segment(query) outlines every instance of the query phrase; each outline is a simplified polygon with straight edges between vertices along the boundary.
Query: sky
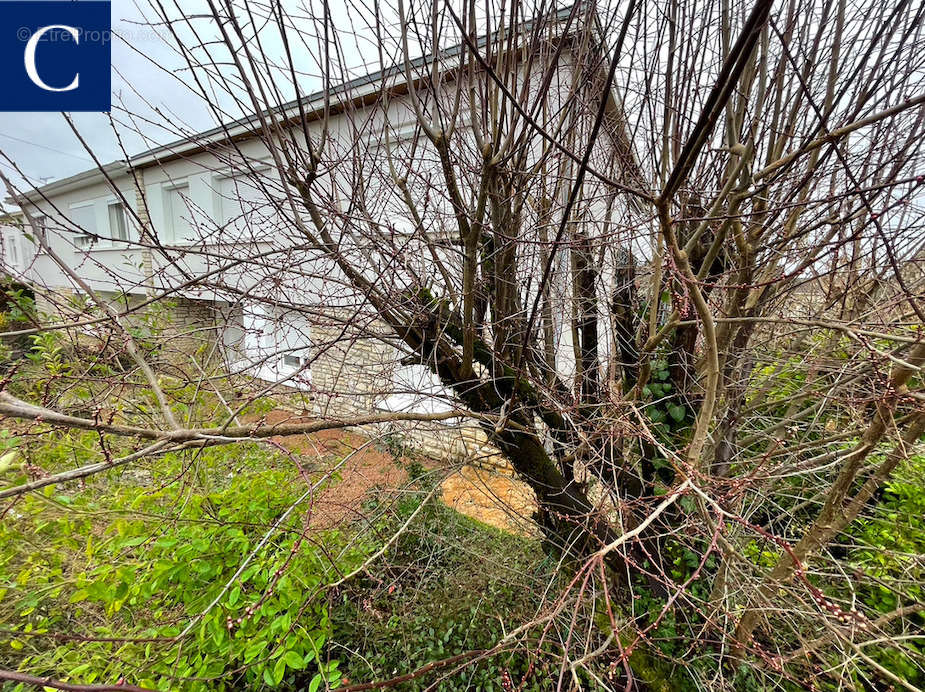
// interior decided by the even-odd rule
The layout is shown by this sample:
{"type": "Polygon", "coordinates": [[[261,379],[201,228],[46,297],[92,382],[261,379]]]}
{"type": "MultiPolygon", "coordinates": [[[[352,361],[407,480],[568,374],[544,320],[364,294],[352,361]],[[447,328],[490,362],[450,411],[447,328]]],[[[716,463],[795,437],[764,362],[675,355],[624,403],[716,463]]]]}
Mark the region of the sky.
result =
{"type": "MultiPolygon", "coordinates": [[[[112,0],[112,78],[113,108],[111,113],[72,113],[69,117],[102,164],[126,157],[121,148],[131,155],[217,125],[216,117],[205,101],[189,85],[194,84],[186,63],[147,0],[112,0]]],[[[61,113],[28,113],[0,112],[0,151],[14,161],[29,184],[39,185],[92,168],[95,164],[61,113]]],[[[293,46],[302,94],[313,92],[320,87],[317,43],[310,45],[316,13],[310,4],[317,0],[291,0],[286,9],[293,21],[310,40],[302,45],[293,46]]],[[[379,67],[363,64],[373,50],[358,47],[364,31],[363,21],[358,25],[356,6],[348,7],[351,0],[330,3],[333,22],[340,30],[338,58],[362,73],[379,67]],[[346,43],[342,36],[352,37],[346,43]]],[[[215,20],[202,16],[209,11],[204,0],[164,0],[175,20],[188,15],[202,38],[219,36],[215,20]]],[[[260,30],[264,50],[276,60],[283,60],[282,44],[274,26],[260,30]]],[[[227,94],[212,92],[209,100],[222,106],[227,120],[244,114],[227,94]]],[[[182,23],[174,26],[184,45],[195,45],[191,29],[182,23]]],[[[1,155],[0,167],[18,183],[23,180],[1,155]]],[[[293,96],[292,88],[282,85],[287,99],[293,96]]],[[[242,13],[246,0],[235,0],[242,13]]]]}
{"type": "MultiPolygon", "coordinates": [[[[211,105],[216,105],[225,122],[253,112],[253,105],[239,105],[231,94],[242,95],[240,86],[224,91],[209,75],[217,72],[233,78],[237,74],[208,5],[212,2],[223,12],[230,1],[240,21],[252,16],[257,30],[244,29],[247,44],[269,57],[270,66],[260,72],[273,75],[272,87],[281,89],[280,100],[289,100],[296,96],[278,27],[265,17],[278,0],[125,0],[111,0],[112,30],[112,113],[73,113],[68,116],[100,163],[108,163],[216,126],[219,121],[211,105]],[[194,61],[211,65],[195,74],[201,81],[197,85],[178,46],[191,51],[194,61]],[[154,7],[166,13],[176,37],[172,37],[154,7]]],[[[325,71],[336,83],[390,66],[400,53],[398,11],[399,0],[280,0],[287,19],[289,41],[300,95],[312,93],[322,87],[321,73],[325,71]],[[331,22],[326,32],[321,22],[327,6],[331,22]],[[321,69],[327,39],[329,67],[321,69]]],[[[30,113],[0,112],[0,168],[22,187],[39,186],[95,167],[94,162],[62,113],[30,113]],[[11,159],[21,174],[5,158],[11,159]]],[[[407,14],[426,20],[412,0],[402,0],[407,14]]],[[[413,34],[408,35],[410,53],[419,54],[413,34]]]]}
{"type": "MultiPolygon", "coordinates": [[[[208,115],[199,102],[183,89],[171,72],[182,67],[182,60],[152,29],[137,24],[144,21],[144,15],[132,0],[112,0],[112,86],[114,103],[123,100],[128,109],[143,113],[150,111],[144,104],[144,99],[159,107],[168,109],[184,121],[197,128],[209,126],[208,115]],[[155,69],[154,64],[163,66],[164,70],[155,69]]],[[[95,166],[92,160],[60,113],[27,113],[1,112],[0,117],[0,149],[16,163],[30,182],[39,184],[71,175],[95,166]]],[[[101,113],[73,113],[73,122],[101,161],[106,162],[122,158],[118,140],[113,131],[109,115],[101,113]]],[[[129,127],[119,127],[120,134],[130,154],[147,148],[143,138],[133,133],[129,127]]],[[[153,139],[162,138],[165,133],[158,127],[146,123],[140,129],[153,139]]],[[[114,108],[112,117],[125,122],[125,114],[114,108]]],[[[12,173],[9,164],[0,157],[5,172],[12,173]]]]}

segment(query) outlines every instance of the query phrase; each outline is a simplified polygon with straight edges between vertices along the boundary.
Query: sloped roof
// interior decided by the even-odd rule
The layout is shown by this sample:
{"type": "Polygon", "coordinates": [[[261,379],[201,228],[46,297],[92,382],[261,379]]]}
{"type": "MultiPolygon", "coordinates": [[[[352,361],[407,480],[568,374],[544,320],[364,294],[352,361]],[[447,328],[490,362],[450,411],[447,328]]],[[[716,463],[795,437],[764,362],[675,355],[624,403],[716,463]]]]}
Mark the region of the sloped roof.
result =
{"type": "MultiPolygon", "coordinates": [[[[132,156],[127,160],[118,160],[47,184],[23,194],[21,198],[34,202],[71,189],[75,189],[128,173],[133,169],[145,168],[200,151],[212,145],[253,137],[260,127],[261,118],[281,115],[286,119],[299,117],[303,113],[310,117],[322,111],[326,104],[339,107],[365,99],[374,99],[389,79],[403,76],[405,65],[394,65],[338,84],[327,90],[323,89],[285,103],[171,142],[148,149],[132,156]]],[[[410,61],[410,69],[418,70],[436,59],[444,61],[458,57],[467,47],[463,42],[438,52],[423,55],[410,61]]],[[[555,22],[561,22],[580,10],[583,4],[581,0],[556,11],[549,17],[555,22]]],[[[596,12],[593,16],[594,26],[600,37],[601,29],[596,12]]],[[[489,38],[482,35],[476,45],[483,47],[488,44],[489,38]]],[[[522,24],[522,31],[527,32],[538,19],[522,24]]],[[[403,84],[397,83],[394,88],[401,88],[403,84]]],[[[621,142],[625,147],[629,142],[621,142]]]]}

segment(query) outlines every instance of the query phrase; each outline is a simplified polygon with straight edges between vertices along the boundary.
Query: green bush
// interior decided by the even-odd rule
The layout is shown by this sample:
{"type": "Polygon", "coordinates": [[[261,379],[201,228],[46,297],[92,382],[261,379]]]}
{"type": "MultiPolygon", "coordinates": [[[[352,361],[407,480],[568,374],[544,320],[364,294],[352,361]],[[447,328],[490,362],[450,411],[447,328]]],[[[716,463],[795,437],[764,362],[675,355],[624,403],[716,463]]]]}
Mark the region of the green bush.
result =
{"type": "MultiPolygon", "coordinates": [[[[292,466],[257,446],[234,446],[168,455],[152,466],[150,481],[143,486],[117,477],[114,471],[83,492],[60,492],[52,485],[19,501],[0,525],[0,617],[5,631],[0,635],[0,662],[5,667],[87,683],[125,681],[159,689],[228,689],[236,686],[317,687],[325,677],[332,684],[339,682],[338,662],[323,655],[332,628],[322,587],[363,560],[362,547],[331,531],[324,536],[324,552],[302,536],[304,506],[296,509],[261,548],[259,542],[305,489],[304,483],[294,483],[292,466]],[[251,552],[254,557],[238,579],[230,580],[251,552]],[[196,624],[183,640],[172,641],[191,621],[196,624]],[[193,465],[199,473],[182,474],[193,465]]],[[[62,442],[44,445],[45,459],[61,455],[62,442]]]]}
{"type": "MultiPolygon", "coordinates": [[[[412,672],[428,664],[465,653],[493,648],[511,629],[533,620],[568,581],[560,566],[542,552],[539,540],[511,535],[468,518],[435,501],[426,506],[384,560],[362,581],[355,581],[342,592],[332,613],[332,651],[345,655],[344,670],[350,681],[382,680],[412,672]]],[[[505,690],[503,679],[509,676],[515,690],[524,680],[523,691],[549,690],[549,675],[558,675],[556,649],[550,639],[538,645],[539,628],[527,638],[529,643],[486,657],[443,667],[389,689],[408,691],[433,688],[445,692],[468,690],[505,690]]],[[[398,503],[395,514],[383,521],[380,529],[385,535],[402,523],[421,502],[417,500],[398,503]]],[[[597,689],[586,680],[583,689],[597,689]]]]}
{"type": "MultiPolygon", "coordinates": [[[[856,596],[875,614],[889,613],[901,607],[923,602],[925,598],[925,564],[922,560],[925,546],[925,456],[917,455],[909,458],[883,487],[880,501],[872,515],[858,522],[851,528],[850,535],[855,545],[849,556],[852,565],[871,578],[862,580],[856,596]]],[[[925,676],[920,663],[925,655],[925,646],[919,637],[909,639],[896,646],[889,645],[869,647],[867,651],[872,658],[907,682],[918,687],[925,685],[925,676]]],[[[920,632],[925,625],[925,614],[921,612],[909,616],[920,632]]]]}

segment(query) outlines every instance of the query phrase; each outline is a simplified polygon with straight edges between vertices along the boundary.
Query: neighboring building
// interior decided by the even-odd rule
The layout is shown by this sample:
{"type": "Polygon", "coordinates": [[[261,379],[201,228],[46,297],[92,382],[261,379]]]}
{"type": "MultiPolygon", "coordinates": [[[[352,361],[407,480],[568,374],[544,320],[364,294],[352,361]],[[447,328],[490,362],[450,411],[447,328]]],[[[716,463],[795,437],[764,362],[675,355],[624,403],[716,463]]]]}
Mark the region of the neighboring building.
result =
{"type": "MultiPolygon", "coordinates": [[[[39,310],[49,315],[72,316],[82,283],[123,311],[130,311],[154,297],[170,299],[181,336],[186,349],[201,348],[230,372],[304,393],[306,407],[321,415],[347,415],[374,410],[450,410],[440,386],[422,365],[409,364],[363,301],[319,256],[307,250],[292,219],[283,219],[277,212],[287,193],[265,143],[265,112],[44,186],[16,199],[26,213],[25,235],[4,235],[4,265],[22,281],[34,286],[39,310]],[[264,258],[260,263],[246,261],[257,254],[264,258]]],[[[382,231],[400,239],[411,225],[406,210],[394,207],[393,181],[387,173],[389,156],[402,156],[416,129],[404,71],[392,69],[359,78],[276,109],[269,115],[289,128],[278,136],[302,140],[301,122],[315,138],[321,130],[320,114],[329,108],[330,155],[348,160],[361,144],[367,161],[379,161],[362,172],[368,199],[376,200],[376,185],[386,186],[376,218],[386,219],[382,231]]],[[[541,50],[558,57],[557,74],[548,83],[549,120],[556,118],[556,104],[571,90],[578,57],[570,52],[572,36],[552,32],[541,50]]],[[[477,430],[430,426],[438,433],[414,433],[429,451],[467,457],[479,452],[481,436],[477,430]]],[[[612,95],[599,149],[631,162],[616,95],[612,95]]],[[[446,233],[439,232],[440,202],[434,202],[429,217],[435,243],[450,255],[446,233]]],[[[564,311],[558,331],[566,361],[571,349],[564,311]]],[[[429,62],[421,58],[412,64],[413,81],[427,79],[429,62]]],[[[351,180],[331,181],[332,198],[357,184],[351,180]]],[[[409,241],[406,251],[409,262],[423,261],[424,251],[409,241]]],[[[439,59],[458,68],[460,47],[442,54],[439,59]]],[[[572,124],[576,132],[587,132],[594,112],[590,109],[586,119],[572,124]]],[[[614,202],[601,191],[600,208],[614,202]]],[[[363,269],[373,274],[390,268],[369,266],[363,269]]],[[[414,164],[434,168],[432,157],[414,164]]]]}

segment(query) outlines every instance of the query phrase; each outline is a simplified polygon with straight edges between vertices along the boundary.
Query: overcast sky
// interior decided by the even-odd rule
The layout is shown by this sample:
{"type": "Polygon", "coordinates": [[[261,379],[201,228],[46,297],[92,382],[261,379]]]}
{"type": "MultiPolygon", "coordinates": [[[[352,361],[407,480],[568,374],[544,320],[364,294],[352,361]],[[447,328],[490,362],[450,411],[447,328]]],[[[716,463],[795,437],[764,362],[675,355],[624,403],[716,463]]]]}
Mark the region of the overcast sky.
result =
{"type": "MultiPolygon", "coordinates": [[[[228,81],[209,81],[211,72],[235,79],[237,74],[206,0],[112,0],[112,113],[73,113],[70,118],[100,163],[108,163],[216,126],[218,120],[210,104],[218,106],[224,121],[254,112],[252,105],[238,106],[221,85],[228,81]],[[194,61],[210,65],[209,70],[198,70],[199,85],[194,80],[176,44],[192,51],[194,61]],[[173,38],[150,3],[165,7],[177,38],[173,38]],[[199,94],[204,89],[208,94],[208,102],[199,94]]],[[[380,69],[400,56],[397,0],[281,0],[289,29],[287,33],[300,96],[320,89],[325,40],[329,41],[327,75],[335,83],[380,69]],[[323,6],[328,8],[331,25],[325,31],[323,6]]],[[[92,168],[95,164],[61,113],[22,113],[0,112],[0,152],[14,162],[30,185],[40,185],[92,168]]],[[[259,16],[278,6],[261,0],[223,0],[217,3],[222,13],[231,1],[242,24],[251,16],[257,29],[242,28],[250,48],[267,56],[269,64],[260,73],[272,75],[271,86],[279,90],[283,101],[295,97],[283,44],[274,20],[259,16]]],[[[24,180],[1,155],[0,167],[21,186],[24,180]]],[[[412,54],[419,54],[413,33],[408,40],[412,54]]],[[[453,31],[444,25],[440,33],[453,31]]]]}
{"type": "MultiPolygon", "coordinates": [[[[113,108],[111,113],[75,113],[71,115],[75,125],[100,161],[104,163],[123,158],[120,141],[129,155],[214,126],[216,119],[207,104],[184,85],[192,83],[185,61],[178,53],[165,30],[151,25],[159,22],[146,0],[112,0],[112,76],[113,108]]],[[[31,183],[38,185],[83,171],[95,165],[61,113],[20,113],[0,112],[0,150],[12,159],[31,183]]],[[[330,3],[334,23],[342,29],[338,54],[353,68],[362,72],[379,67],[372,63],[362,64],[361,54],[370,61],[369,35],[363,38],[365,22],[358,21],[355,5],[348,13],[346,6],[351,0],[330,3]],[[356,46],[365,39],[364,51],[356,46]]],[[[294,47],[299,73],[300,89],[303,94],[319,89],[317,51],[305,44],[294,47]]],[[[214,21],[200,17],[208,11],[202,0],[177,0],[185,15],[196,16],[196,29],[204,39],[218,35],[214,21]]],[[[286,10],[304,35],[311,37],[315,14],[310,5],[314,0],[291,0],[286,10]]],[[[260,33],[264,49],[276,59],[282,58],[281,42],[275,32],[263,28],[260,33]]],[[[229,116],[239,117],[242,111],[220,94],[213,94],[209,101],[221,103],[229,116]]],[[[0,157],[5,172],[20,180],[5,160],[0,157]]],[[[192,33],[182,38],[193,45],[192,33]]],[[[182,33],[186,27],[175,27],[182,33]]]]}
{"type": "MultiPolygon", "coordinates": [[[[153,69],[151,60],[169,70],[175,70],[182,65],[180,59],[150,28],[139,26],[144,17],[132,0],[112,0],[113,33],[119,36],[112,41],[112,85],[114,102],[122,98],[128,107],[144,112],[142,97],[151,100],[152,104],[169,108],[181,118],[193,125],[209,126],[207,112],[192,97],[181,88],[176,79],[167,72],[153,69]],[[135,85],[141,95],[134,94],[129,84],[135,85]]],[[[0,149],[15,162],[33,183],[40,183],[45,179],[59,179],[94,166],[93,162],[60,113],[21,113],[1,112],[0,117],[0,149]]],[[[72,117],[76,126],[101,161],[108,162],[122,157],[108,114],[92,113],[74,113],[72,117]]],[[[119,131],[130,154],[145,148],[144,140],[123,126],[119,131]]],[[[159,128],[146,125],[142,127],[153,139],[162,138],[164,134],[159,128]]],[[[114,108],[112,117],[124,120],[125,115],[114,108]]],[[[11,172],[8,164],[2,160],[5,172],[11,172]]]]}

